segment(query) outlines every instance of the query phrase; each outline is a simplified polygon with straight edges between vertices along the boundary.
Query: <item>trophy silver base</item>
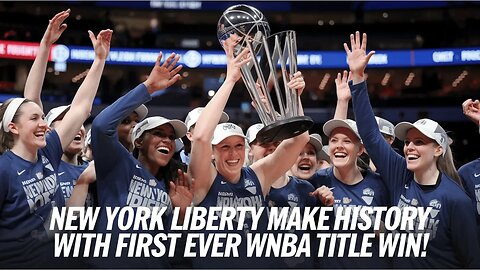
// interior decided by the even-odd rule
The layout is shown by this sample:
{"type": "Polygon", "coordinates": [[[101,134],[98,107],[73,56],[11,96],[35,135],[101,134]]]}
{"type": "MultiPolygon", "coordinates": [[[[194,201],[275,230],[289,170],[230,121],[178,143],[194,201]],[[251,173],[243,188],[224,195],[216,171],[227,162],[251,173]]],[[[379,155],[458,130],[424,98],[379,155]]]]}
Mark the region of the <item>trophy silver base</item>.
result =
{"type": "Polygon", "coordinates": [[[312,127],[314,122],[310,117],[306,116],[298,116],[290,118],[277,121],[262,128],[257,134],[256,139],[261,143],[269,143],[279,141],[297,136],[308,130],[312,127]]]}

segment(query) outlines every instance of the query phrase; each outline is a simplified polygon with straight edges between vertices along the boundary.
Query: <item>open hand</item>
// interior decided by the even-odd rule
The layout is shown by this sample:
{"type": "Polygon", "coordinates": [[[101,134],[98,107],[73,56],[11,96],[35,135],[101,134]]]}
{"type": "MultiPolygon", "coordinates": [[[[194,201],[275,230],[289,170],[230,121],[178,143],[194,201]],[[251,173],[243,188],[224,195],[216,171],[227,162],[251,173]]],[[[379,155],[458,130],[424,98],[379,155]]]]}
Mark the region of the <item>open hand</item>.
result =
{"type": "Polygon", "coordinates": [[[351,80],[352,72],[348,72],[345,70],[343,71],[343,75],[342,77],[342,73],[338,73],[336,78],[335,81],[336,87],[337,99],[340,100],[349,101],[351,98],[351,92],[348,83],[351,80]]]}
{"type": "Polygon", "coordinates": [[[155,64],[150,74],[147,79],[144,83],[147,88],[148,92],[151,94],[157,91],[162,90],[169,87],[175,83],[180,79],[180,74],[177,73],[182,69],[182,65],[175,66],[181,57],[173,52],[167,59],[160,65],[163,54],[161,51],[158,56],[155,64]]]}
{"type": "Polygon", "coordinates": [[[67,9],[67,10],[57,13],[53,18],[49,20],[49,24],[46,30],[42,39],[43,40],[41,41],[46,43],[44,44],[51,45],[57,41],[67,27],[67,24],[64,23],[65,19],[70,15],[70,9],[67,9]]]}
{"type": "Polygon", "coordinates": [[[88,30],[89,36],[91,41],[94,48],[95,54],[97,58],[104,60],[106,59],[109,53],[110,49],[111,40],[113,31],[109,29],[108,29],[100,31],[96,38],[92,31],[88,30]]]}
{"type": "Polygon", "coordinates": [[[173,181],[169,181],[169,195],[171,200],[174,207],[179,207],[184,210],[185,208],[190,206],[193,199],[194,181],[192,178],[191,185],[188,180],[189,178],[188,174],[179,169],[177,170],[178,178],[173,181]]]}
{"type": "Polygon", "coordinates": [[[367,35],[365,32],[363,35],[362,40],[360,40],[360,34],[357,30],[355,34],[350,34],[351,51],[346,42],[344,44],[344,48],[347,54],[347,57],[350,70],[354,76],[353,80],[363,80],[364,71],[370,59],[376,51],[372,51],[367,54],[366,55],[367,35]]]}

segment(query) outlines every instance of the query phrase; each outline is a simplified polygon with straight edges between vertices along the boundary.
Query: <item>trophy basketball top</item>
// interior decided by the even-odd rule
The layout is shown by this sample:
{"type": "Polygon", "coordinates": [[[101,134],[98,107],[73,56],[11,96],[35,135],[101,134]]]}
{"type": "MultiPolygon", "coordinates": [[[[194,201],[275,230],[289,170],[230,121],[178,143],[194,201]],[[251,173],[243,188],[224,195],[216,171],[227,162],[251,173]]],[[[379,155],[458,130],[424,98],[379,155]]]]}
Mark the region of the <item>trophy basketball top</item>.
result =
{"type": "Polygon", "coordinates": [[[241,67],[242,78],[251,97],[257,106],[255,107],[260,119],[265,126],[257,133],[256,139],[260,142],[276,142],[299,135],[310,128],[314,124],[310,117],[299,114],[299,104],[300,100],[297,91],[288,87],[288,83],[297,71],[297,53],[295,32],[290,30],[270,35],[270,28],[265,16],[256,8],[246,5],[235,5],[225,10],[219,20],[217,26],[217,37],[223,48],[225,44],[234,45],[234,56],[238,55],[244,48],[250,48],[250,62],[241,67]]]}
{"type": "Polygon", "coordinates": [[[246,42],[248,40],[252,42],[252,47],[257,48],[261,43],[262,36],[268,37],[270,34],[270,27],[264,15],[257,9],[251,6],[241,4],[232,6],[225,10],[219,20],[217,26],[217,37],[223,48],[225,42],[231,42],[237,45],[234,53],[235,55],[241,51],[241,49],[247,47],[246,42]]]}

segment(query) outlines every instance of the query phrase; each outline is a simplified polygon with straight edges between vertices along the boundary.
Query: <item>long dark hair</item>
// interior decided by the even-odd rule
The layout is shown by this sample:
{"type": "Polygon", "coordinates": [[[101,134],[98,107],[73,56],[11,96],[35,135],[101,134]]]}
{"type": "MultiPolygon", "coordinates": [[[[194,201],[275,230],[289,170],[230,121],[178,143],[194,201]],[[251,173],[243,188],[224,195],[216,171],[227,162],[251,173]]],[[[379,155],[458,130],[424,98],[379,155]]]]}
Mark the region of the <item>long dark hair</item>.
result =
{"type": "MultiPolygon", "coordinates": [[[[172,157],[169,161],[165,166],[159,168],[158,172],[155,174],[155,178],[160,181],[164,181],[166,186],[167,194],[169,191],[169,183],[171,182],[175,182],[175,180],[179,177],[178,174],[178,169],[180,169],[184,172],[187,172],[187,165],[177,160],[172,157]]],[[[135,158],[138,159],[139,153],[139,148],[135,147],[132,153],[135,158]]]]}

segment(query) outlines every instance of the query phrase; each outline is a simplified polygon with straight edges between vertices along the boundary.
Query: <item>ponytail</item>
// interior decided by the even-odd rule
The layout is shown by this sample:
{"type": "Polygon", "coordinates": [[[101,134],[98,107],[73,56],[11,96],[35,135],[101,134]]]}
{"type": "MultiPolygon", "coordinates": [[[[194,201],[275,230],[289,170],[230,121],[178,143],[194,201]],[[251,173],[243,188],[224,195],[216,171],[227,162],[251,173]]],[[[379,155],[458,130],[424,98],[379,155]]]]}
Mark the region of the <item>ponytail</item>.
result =
{"type": "Polygon", "coordinates": [[[446,175],[459,185],[463,187],[463,185],[460,177],[456,169],[454,164],[452,152],[450,146],[447,146],[447,148],[445,153],[446,154],[439,157],[436,163],[438,168],[440,172],[446,175]]]}

